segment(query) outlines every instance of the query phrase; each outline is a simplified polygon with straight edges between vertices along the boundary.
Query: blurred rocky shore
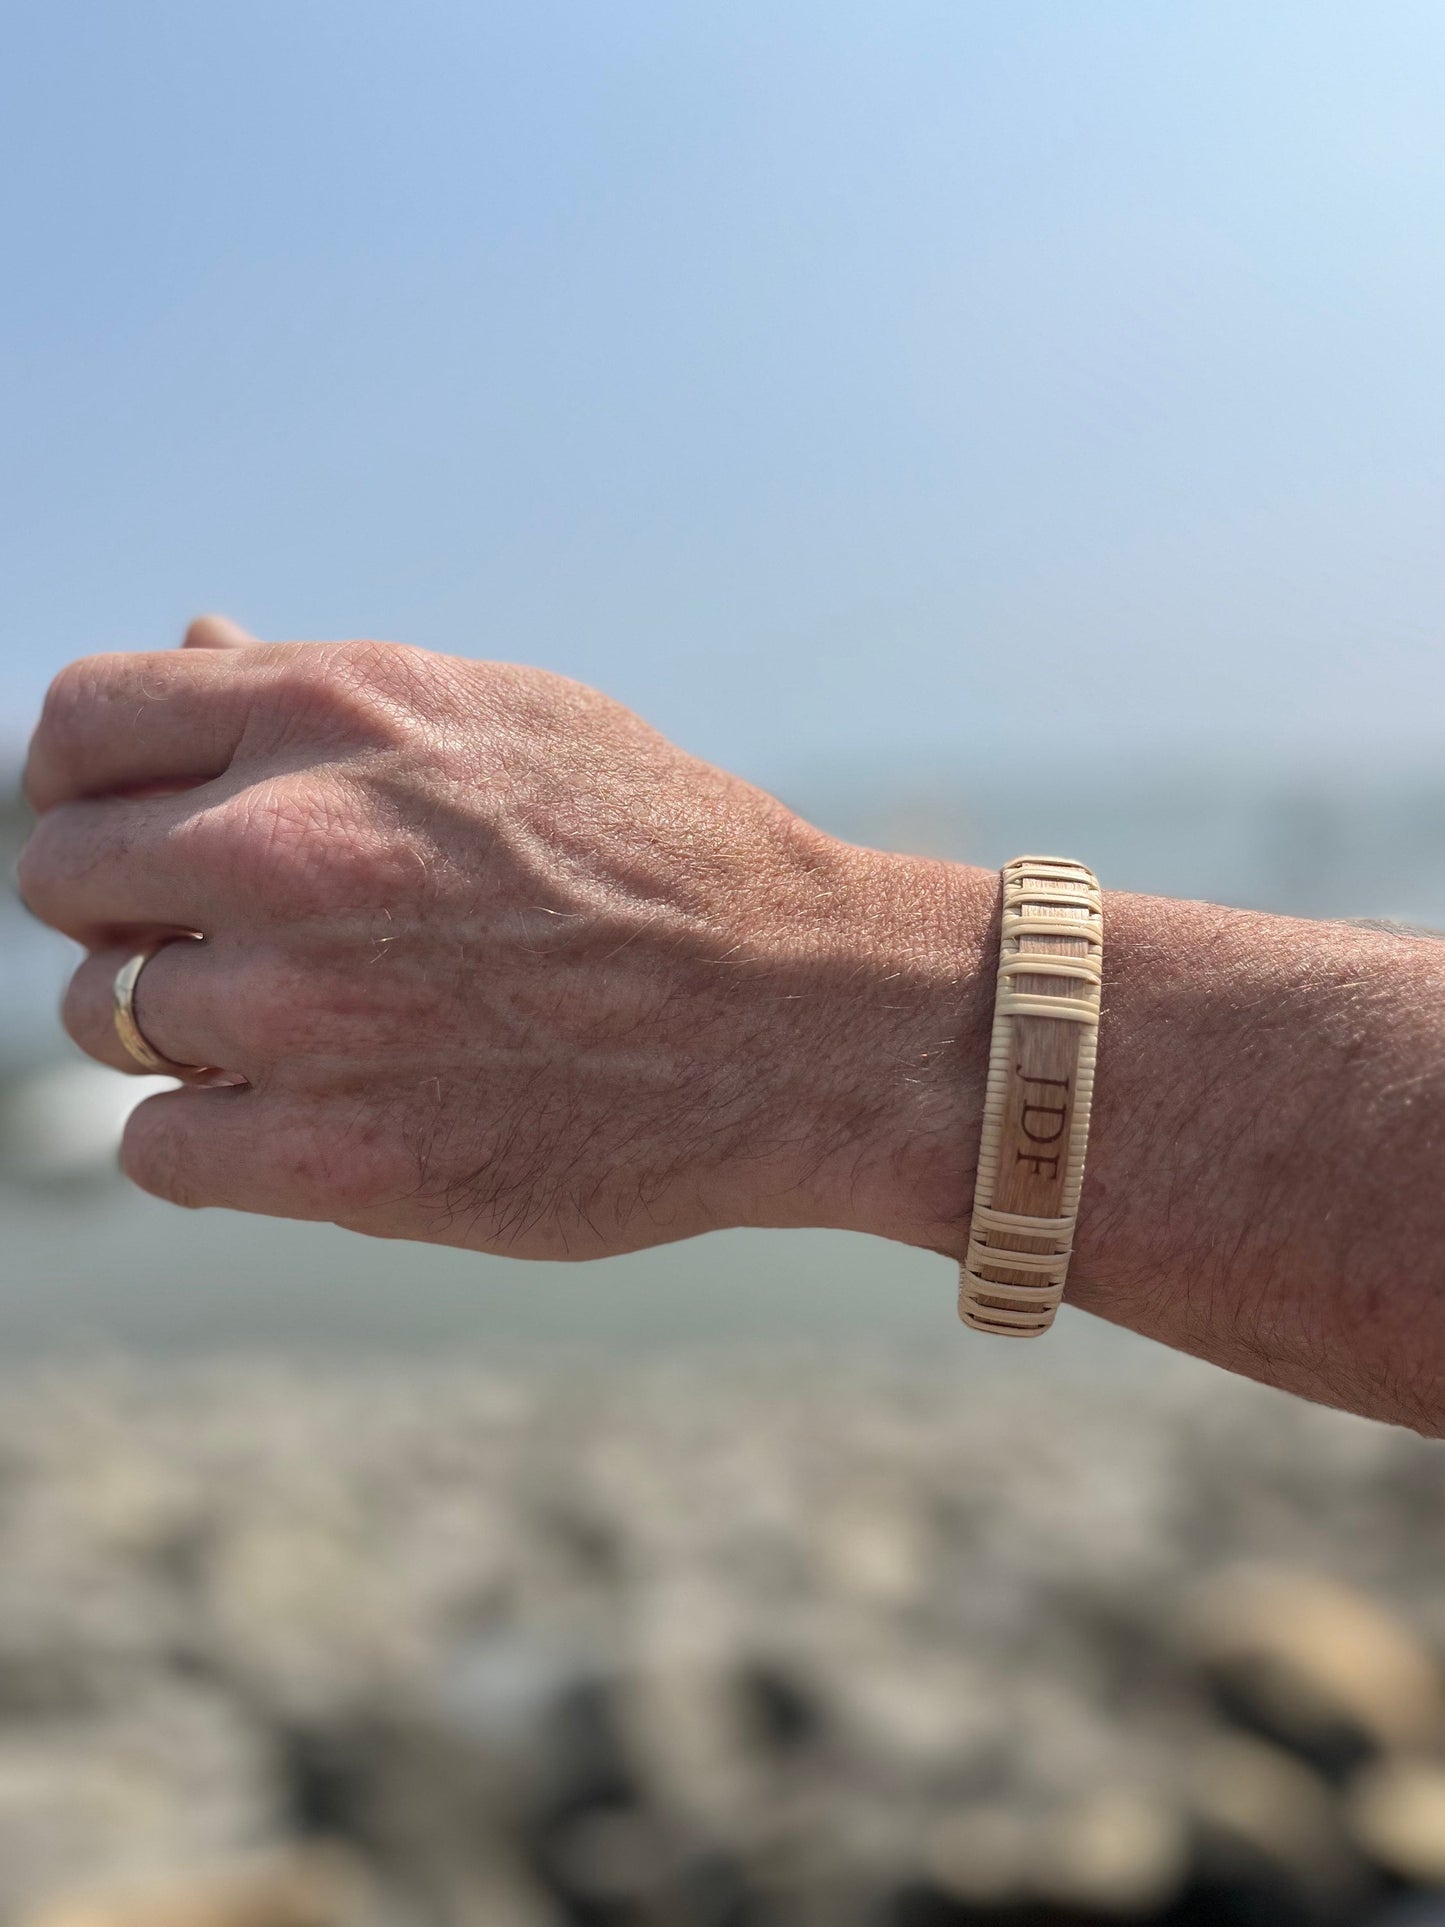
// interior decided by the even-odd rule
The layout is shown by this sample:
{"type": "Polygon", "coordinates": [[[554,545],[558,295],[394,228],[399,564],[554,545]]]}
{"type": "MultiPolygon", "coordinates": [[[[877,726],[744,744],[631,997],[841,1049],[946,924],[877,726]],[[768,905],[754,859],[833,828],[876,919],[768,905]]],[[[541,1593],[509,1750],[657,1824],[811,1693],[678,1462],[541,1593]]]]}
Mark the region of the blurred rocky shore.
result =
{"type": "Polygon", "coordinates": [[[1040,1346],[1036,1373],[961,1380],[949,1365],[825,1352],[559,1364],[69,1366],[11,1378],[0,1401],[0,1921],[15,1927],[1061,1927],[1107,1922],[1408,1927],[1445,1918],[1445,1448],[1284,1398],[1164,1355],[1108,1384],[1054,1367],[1040,1346]]]}

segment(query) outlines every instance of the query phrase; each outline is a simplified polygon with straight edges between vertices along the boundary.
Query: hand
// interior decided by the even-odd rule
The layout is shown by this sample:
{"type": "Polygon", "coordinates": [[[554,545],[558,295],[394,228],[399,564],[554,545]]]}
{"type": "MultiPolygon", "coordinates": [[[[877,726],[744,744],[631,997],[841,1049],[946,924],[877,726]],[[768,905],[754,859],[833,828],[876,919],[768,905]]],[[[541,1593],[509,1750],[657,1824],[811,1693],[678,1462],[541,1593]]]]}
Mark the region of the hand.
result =
{"type": "Polygon", "coordinates": [[[54,683],[31,749],[25,789],[41,819],[21,860],[21,892],[35,913],[88,948],[65,1002],[66,1028],[94,1057],[133,1070],[111,1027],[110,986],[123,959],[156,933],[198,930],[205,941],[164,947],[141,975],[136,1014],[153,1046],[175,1062],[221,1066],[245,1084],[152,1096],[129,1119],[122,1164],[137,1185],[176,1202],[333,1221],[368,1232],[546,1258],[603,1256],[727,1225],[839,1224],[957,1250],[966,1216],[987,1034],[987,989],[974,984],[993,901],[991,877],[850,848],[812,829],[770,796],[679,751],[616,702],[549,673],[369,642],[263,645],[214,617],[193,625],[182,652],[100,656],[71,665],[54,683]]]}

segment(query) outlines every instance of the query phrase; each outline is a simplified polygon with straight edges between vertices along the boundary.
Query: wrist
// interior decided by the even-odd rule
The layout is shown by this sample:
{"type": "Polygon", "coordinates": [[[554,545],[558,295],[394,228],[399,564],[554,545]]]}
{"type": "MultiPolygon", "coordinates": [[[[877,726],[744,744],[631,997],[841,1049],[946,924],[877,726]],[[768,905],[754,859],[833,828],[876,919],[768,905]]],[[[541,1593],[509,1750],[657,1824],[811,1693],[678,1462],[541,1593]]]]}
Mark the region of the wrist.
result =
{"type": "Polygon", "coordinates": [[[998,877],[990,870],[839,845],[838,884],[818,970],[819,1035],[837,1042],[820,1050],[803,1190],[810,1222],[865,1233],[961,1256],[966,1244],[981,1124],[993,1003],[998,877]]]}

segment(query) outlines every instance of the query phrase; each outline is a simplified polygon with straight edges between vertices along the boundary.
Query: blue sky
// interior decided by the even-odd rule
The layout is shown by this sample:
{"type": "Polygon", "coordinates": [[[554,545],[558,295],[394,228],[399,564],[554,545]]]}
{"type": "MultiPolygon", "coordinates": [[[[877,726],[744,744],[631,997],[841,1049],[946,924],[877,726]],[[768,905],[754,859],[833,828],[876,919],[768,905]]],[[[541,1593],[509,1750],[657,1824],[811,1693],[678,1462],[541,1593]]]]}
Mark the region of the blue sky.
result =
{"type": "Polygon", "coordinates": [[[1445,17],[1433,0],[1132,0],[617,4],[83,4],[38,0],[6,11],[0,69],[0,743],[18,744],[50,673],[74,653],[169,644],[191,611],[219,606],[272,637],[366,633],[551,665],[605,686],[695,749],[769,781],[806,769],[965,767],[1062,723],[1085,757],[1241,749],[1289,758],[1435,758],[1445,740],[1441,454],[1445,415],[1445,17]]]}

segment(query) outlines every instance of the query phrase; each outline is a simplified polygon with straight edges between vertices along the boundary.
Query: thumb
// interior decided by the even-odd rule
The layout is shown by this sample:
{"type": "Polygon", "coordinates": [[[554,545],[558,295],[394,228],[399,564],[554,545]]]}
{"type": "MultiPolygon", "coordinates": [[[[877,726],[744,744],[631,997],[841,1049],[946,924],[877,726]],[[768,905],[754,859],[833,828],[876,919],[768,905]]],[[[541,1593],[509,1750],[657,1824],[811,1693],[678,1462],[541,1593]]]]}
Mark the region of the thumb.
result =
{"type": "Polygon", "coordinates": [[[188,625],[181,647],[188,649],[228,650],[254,646],[260,640],[223,615],[209,614],[198,617],[188,625]]]}

